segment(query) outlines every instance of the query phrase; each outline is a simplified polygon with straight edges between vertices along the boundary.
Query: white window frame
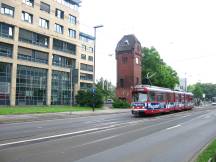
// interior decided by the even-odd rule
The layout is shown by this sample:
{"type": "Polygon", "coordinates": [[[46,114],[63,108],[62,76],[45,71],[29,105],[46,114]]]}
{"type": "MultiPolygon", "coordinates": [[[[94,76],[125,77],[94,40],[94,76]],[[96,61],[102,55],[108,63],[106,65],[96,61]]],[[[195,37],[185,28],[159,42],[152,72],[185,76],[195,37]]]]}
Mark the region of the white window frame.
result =
{"type": "Polygon", "coordinates": [[[69,15],[68,19],[69,23],[76,25],[77,21],[77,18],[75,16],[71,15],[69,15]]]}
{"type": "Polygon", "coordinates": [[[62,34],[63,34],[64,27],[63,26],[59,24],[55,24],[55,32],[62,34]]]}
{"type": "Polygon", "coordinates": [[[68,29],[68,31],[69,37],[74,38],[76,38],[76,30],[70,29],[68,29]]]}
{"type": "Polygon", "coordinates": [[[29,6],[33,7],[34,0],[32,3],[30,0],[22,0],[22,2],[29,6]]]}
{"type": "Polygon", "coordinates": [[[33,15],[24,11],[22,11],[22,14],[21,19],[24,21],[32,24],[33,22],[33,15]]]}
{"type": "Polygon", "coordinates": [[[46,29],[49,29],[49,21],[45,19],[41,18],[39,18],[39,26],[46,29]]]}
{"type": "Polygon", "coordinates": [[[12,8],[14,7],[9,8],[11,7],[9,5],[8,8],[6,4],[1,4],[1,14],[7,15],[13,17],[14,15],[14,10],[12,8]]]}

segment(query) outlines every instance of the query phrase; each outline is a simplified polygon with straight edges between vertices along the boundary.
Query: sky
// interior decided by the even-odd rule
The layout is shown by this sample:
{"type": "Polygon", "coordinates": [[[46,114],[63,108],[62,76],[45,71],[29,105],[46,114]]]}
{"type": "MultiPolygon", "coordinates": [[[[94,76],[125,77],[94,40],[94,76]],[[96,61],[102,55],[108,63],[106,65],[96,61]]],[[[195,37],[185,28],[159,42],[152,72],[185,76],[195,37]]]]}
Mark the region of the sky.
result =
{"type": "Polygon", "coordinates": [[[186,77],[189,84],[195,84],[196,82],[207,83],[216,83],[216,16],[216,0],[135,0],[131,1],[127,0],[82,0],[80,11],[80,27],[82,31],[93,35],[93,26],[104,24],[104,28],[97,28],[96,53],[96,79],[102,77],[110,81],[116,86],[116,70],[115,49],[118,42],[124,35],[133,34],[137,37],[143,47],[149,47],[154,46],[160,54],[161,58],[177,72],[179,77],[182,78],[186,77]]]}

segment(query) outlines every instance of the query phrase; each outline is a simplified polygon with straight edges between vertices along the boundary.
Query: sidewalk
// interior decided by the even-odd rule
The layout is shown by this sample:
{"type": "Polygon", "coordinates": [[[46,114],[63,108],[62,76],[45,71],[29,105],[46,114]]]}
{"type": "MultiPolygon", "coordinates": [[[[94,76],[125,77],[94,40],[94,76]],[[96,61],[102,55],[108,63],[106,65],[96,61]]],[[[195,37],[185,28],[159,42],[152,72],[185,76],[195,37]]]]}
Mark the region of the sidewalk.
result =
{"type": "Polygon", "coordinates": [[[106,108],[102,110],[90,111],[83,111],[67,112],[49,113],[30,114],[16,115],[0,115],[0,124],[7,123],[28,122],[34,121],[49,120],[59,119],[68,118],[72,118],[89,116],[100,115],[110,114],[125,113],[130,113],[130,109],[114,109],[106,108]]]}

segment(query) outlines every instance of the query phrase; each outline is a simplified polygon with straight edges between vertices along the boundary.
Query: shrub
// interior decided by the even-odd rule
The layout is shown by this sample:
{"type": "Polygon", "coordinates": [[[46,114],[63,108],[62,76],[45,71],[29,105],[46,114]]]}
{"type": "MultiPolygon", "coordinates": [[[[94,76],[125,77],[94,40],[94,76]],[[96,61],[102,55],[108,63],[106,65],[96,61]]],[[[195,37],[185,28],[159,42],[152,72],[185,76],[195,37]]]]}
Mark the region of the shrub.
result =
{"type": "Polygon", "coordinates": [[[126,101],[121,100],[119,99],[115,99],[112,105],[114,109],[115,108],[129,108],[130,106],[130,104],[126,101]]]}
{"type": "Polygon", "coordinates": [[[98,91],[96,89],[96,93],[92,93],[89,89],[89,91],[86,91],[80,90],[76,96],[76,99],[77,103],[81,106],[89,106],[98,108],[102,107],[103,103],[102,94],[98,91]]]}

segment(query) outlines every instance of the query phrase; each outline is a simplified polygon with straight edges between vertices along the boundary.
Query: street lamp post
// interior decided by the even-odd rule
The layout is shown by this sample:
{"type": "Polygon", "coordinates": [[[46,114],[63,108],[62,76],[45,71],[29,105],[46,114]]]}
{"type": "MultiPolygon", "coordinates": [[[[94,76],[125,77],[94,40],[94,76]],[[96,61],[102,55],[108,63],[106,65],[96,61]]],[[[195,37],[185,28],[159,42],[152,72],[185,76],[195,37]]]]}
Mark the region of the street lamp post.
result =
{"type": "Polygon", "coordinates": [[[97,28],[101,28],[104,26],[102,25],[96,25],[98,26],[94,26],[94,69],[93,67],[94,72],[94,76],[93,80],[94,88],[96,83],[95,82],[96,77],[95,76],[95,64],[96,58],[95,60],[96,50],[96,32],[97,28]]]}
{"type": "MultiPolygon", "coordinates": [[[[95,60],[96,61],[95,57],[96,53],[96,32],[97,28],[101,28],[104,26],[102,25],[96,25],[98,26],[94,26],[94,60],[93,75],[93,91],[92,92],[94,97],[95,97],[96,88],[96,84],[95,79],[96,79],[95,74],[95,64],[96,66],[95,62],[96,64],[95,60]]],[[[93,110],[94,112],[95,106],[95,99],[94,99],[93,108],[92,106],[93,110]]]]}

